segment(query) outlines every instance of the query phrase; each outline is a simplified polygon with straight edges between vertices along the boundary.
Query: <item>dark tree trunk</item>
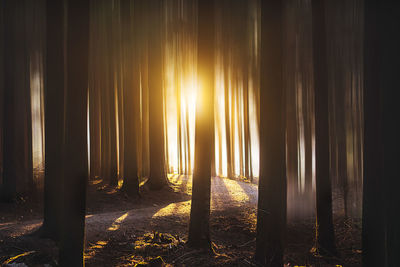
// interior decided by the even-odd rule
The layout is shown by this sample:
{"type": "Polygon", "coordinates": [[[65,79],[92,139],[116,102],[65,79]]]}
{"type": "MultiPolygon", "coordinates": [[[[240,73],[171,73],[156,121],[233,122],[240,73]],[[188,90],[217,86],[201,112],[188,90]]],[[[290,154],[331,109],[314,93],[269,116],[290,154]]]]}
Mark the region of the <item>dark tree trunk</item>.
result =
{"type": "Polygon", "coordinates": [[[380,65],[379,50],[378,17],[377,13],[378,1],[373,0],[365,1],[365,20],[364,18],[365,27],[364,70],[365,89],[364,94],[364,116],[365,120],[364,133],[364,170],[363,193],[363,222],[362,236],[363,256],[362,260],[365,267],[380,266],[386,266],[385,222],[384,197],[383,193],[384,187],[384,182],[382,178],[383,172],[383,135],[382,131],[383,123],[382,119],[383,107],[382,94],[380,90],[380,79],[379,75],[380,65]]]}
{"type": "Polygon", "coordinates": [[[149,8],[151,9],[152,17],[151,25],[150,26],[152,30],[149,36],[149,43],[150,47],[149,54],[149,118],[150,154],[150,173],[148,181],[151,189],[159,189],[167,185],[167,180],[165,168],[164,139],[164,110],[162,72],[162,52],[161,19],[161,1],[155,0],[151,0],[149,8]]]}
{"type": "Polygon", "coordinates": [[[4,2],[4,22],[6,26],[4,29],[4,51],[6,51],[4,58],[4,90],[3,123],[4,127],[3,138],[3,157],[4,161],[3,180],[2,189],[0,193],[1,198],[6,201],[12,201],[16,196],[17,192],[22,193],[33,187],[32,154],[32,136],[31,113],[31,101],[30,94],[28,61],[26,35],[25,14],[24,1],[16,1],[8,0],[4,2]]]}
{"type": "Polygon", "coordinates": [[[63,159],[64,144],[64,100],[66,76],[65,67],[65,54],[66,45],[64,39],[64,31],[63,31],[65,15],[64,6],[63,2],[48,0],[46,8],[47,10],[47,62],[45,94],[45,144],[45,167],[44,200],[44,218],[42,231],[43,237],[49,237],[56,240],[60,239],[60,226],[61,220],[60,216],[62,196],[63,167],[64,157],[63,159]]]}
{"type": "Polygon", "coordinates": [[[315,125],[316,159],[316,195],[317,217],[317,242],[320,249],[320,253],[336,254],[332,213],[332,190],[329,163],[329,125],[328,121],[329,117],[328,112],[328,81],[327,64],[326,41],[325,12],[324,0],[312,0],[312,21],[313,43],[314,77],[315,99],[315,125]]]}
{"type": "Polygon", "coordinates": [[[67,24],[64,28],[66,36],[66,67],[64,70],[68,74],[67,79],[65,115],[65,155],[63,207],[62,210],[62,227],[59,257],[60,266],[84,266],[83,256],[86,201],[86,190],[88,175],[87,134],[87,99],[88,77],[89,17],[89,0],[70,0],[67,2],[67,24]]]}
{"type": "Polygon", "coordinates": [[[398,125],[398,98],[392,94],[400,89],[400,52],[399,54],[400,40],[398,33],[400,26],[400,3],[397,1],[378,1],[379,5],[378,11],[379,27],[380,38],[381,42],[379,43],[381,56],[380,85],[382,89],[383,97],[383,148],[384,154],[383,156],[384,164],[383,178],[386,184],[384,189],[385,205],[387,213],[386,217],[387,259],[387,267],[399,265],[400,259],[400,196],[399,192],[400,184],[398,164],[399,152],[399,139],[400,133],[398,125]]]}
{"type": "Polygon", "coordinates": [[[109,62],[108,71],[107,93],[106,97],[108,102],[108,116],[110,125],[109,127],[110,153],[109,157],[110,161],[110,165],[108,181],[110,186],[118,186],[118,163],[117,159],[118,155],[117,140],[117,122],[116,99],[117,85],[115,79],[117,64],[118,60],[116,50],[117,50],[115,37],[114,34],[117,30],[114,26],[115,20],[114,15],[112,11],[112,5],[117,3],[110,3],[110,7],[106,11],[107,15],[111,17],[107,28],[109,32],[108,33],[108,51],[105,53],[109,56],[108,64],[109,62]]]}
{"type": "Polygon", "coordinates": [[[97,44],[100,48],[100,55],[97,56],[100,58],[99,67],[99,89],[101,96],[101,174],[103,183],[109,182],[111,174],[111,146],[110,127],[111,129],[110,119],[109,104],[110,100],[108,94],[110,89],[109,78],[109,72],[108,70],[110,63],[108,55],[110,52],[108,36],[109,32],[108,26],[111,22],[107,11],[111,8],[107,3],[109,1],[99,1],[99,20],[98,18],[100,36],[97,44]]]}
{"type": "Polygon", "coordinates": [[[121,3],[121,15],[123,31],[122,39],[123,47],[123,79],[124,105],[124,141],[125,145],[124,152],[124,172],[123,189],[129,196],[136,197],[139,195],[138,164],[137,157],[137,146],[139,123],[139,99],[140,81],[139,77],[140,73],[138,67],[139,66],[138,59],[139,53],[134,54],[137,55],[136,61],[132,49],[138,50],[134,43],[137,37],[137,28],[138,17],[143,11],[138,1],[135,1],[133,9],[131,5],[134,2],[127,0],[123,0],[121,3]],[[132,10],[134,10],[132,15],[132,10]]]}
{"type": "Polygon", "coordinates": [[[225,122],[226,144],[226,150],[227,172],[227,177],[229,178],[233,178],[233,173],[231,145],[231,128],[230,103],[230,99],[229,80],[230,78],[228,74],[229,70],[229,66],[227,56],[228,55],[224,55],[224,88],[225,110],[225,122]]]}
{"type": "Polygon", "coordinates": [[[91,13],[90,37],[89,74],[89,98],[90,142],[90,179],[101,176],[101,105],[101,94],[99,90],[98,84],[100,77],[96,71],[99,67],[99,55],[100,48],[98,44],[99,33],[97,20],[98,18],[98,3],[92,0],[90,9],[91,13]]]}
{"type": "Polygon", "coordinates": [[[193,187],[189,231],[188,243],[191,247],[210,248],[210,237],[209,228],[210,206],[211,170],[214,151],[214,29],[215,25],[214,20],[215,5],[213,0],[203,0],[198,2],[198,72],[202,87],[198,93],[196,107],[195,144],[195,160],[193,176],[193,187]]]}
{"type": "Polygon", "coordinates": [[[396,2],[386,2],[371,0],[365,2],[365,34],[364,67],[365,71],[364,112],[365,123],[364,134],[364,177],[363,208],[363,230],[362,235],[363,241],[363,266],[397,266],[399,261],[400,239],[400,217],[399,212],[400,206],[398,170],[398,141],[399,131],[396,123],[397,119],[398,99],[393,94],[399,87],[399,68],[400,57],[398,50],[400,43],[397,33],[400,23],[399,17],[400,11],[400,4],[396,2]]]}
{"type": "Polygon", "coordinates": [[[283,80],[282,36],[283,24],[283,5],[281,1],[261,1],[261,61],[260,100],[262,104],[260,106],[260,169],[256,243],[256,248],[255,259],[264,266],[283,266],[284,242],[284,237],[286,229],[286,174],[285,151],[285,104],[283,80]],[[268,72],[268,76],[264,74],[268,72]]]}
{"type": "Polygon", "coordinates": [[[3,123],[4,115],[4,81],[4,26],[4,5],[0,5],[0,189],[3,181],[3,145],[4,127],[3,123]]]}

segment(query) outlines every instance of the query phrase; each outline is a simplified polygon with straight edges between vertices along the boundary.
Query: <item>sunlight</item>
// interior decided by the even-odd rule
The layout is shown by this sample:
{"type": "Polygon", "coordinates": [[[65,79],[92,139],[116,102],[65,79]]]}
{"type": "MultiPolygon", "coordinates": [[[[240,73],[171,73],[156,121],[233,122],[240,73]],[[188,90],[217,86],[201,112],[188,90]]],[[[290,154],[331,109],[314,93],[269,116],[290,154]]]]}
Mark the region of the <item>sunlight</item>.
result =
{"type": "MultiPolygon", "coordinates": [[[[224,70],[217,60],[215,67],[215,93],[214,112],[215,122],[215,172],[217,176],[228,177],[228,164],[226,124],[226,119],[229,118],[230,128],[230,138],[232,165],[232,172],[235,177],[244,177],[245,170],[258,178],[259,167],[258,130],[257,111],[256,98],[252,79],[248,80],[249,100],[248,106],[249,132],[249,141],[246,145],[244,122],[244,81],[237,78],[234,84],[229,75],[225,81],[224,70]],[[251,162],[246,164],[244,155],[247,148],[251,162]],[[226,97],[230,106],[228,116],[225,111],[226,97]],[[225,95],[226,90],[231,93],[225,95]]],[[[197,78],[197,72],[195,66],[189,65],[187,70],[180,68],[174,62],[166,63],[164,84],[165,88],[166,118],[166,133],[168,164],[168,173],[191,174],[193,170],[194,158],[196,103],[201,86],[197,78]]],[[[203,99],[202,103],[210,103],[210,100],[203,99]]]]}
{"type": "Polygon", "coordinates": [[[129,214],[129,212],[128,212],[124,214],[115,220],[112,225],[107,229],[110,231],[115,231],[119,229],[120,228],[120,224],[124,221],[129,214]]]}
{"type": "Polygon", "coordinates": [[[103,241],[101,240],[91,244],[90,245],[87,249],[87,250],[84,254],[84,258],[86,259],[90,259],[94,257],[96,253],[97,250],[100,250],[104,248],[108,243],[108,241],[103,241]]]}
{"type": "Polygon", "coordinates": [[[189,200],[187,201],[185,201],[176,203],[172,203],[161,209],[156,212],[152,217],[153,218],[160,217],[171,216],[171,214],[174,214],[174,216],[179,215],[186,215],[190,213],[190,205],[191,201],[189,200]]]}
{"type": "Polygon", "coordinates": [[[166,122],[167,127],[166,131],[167,135],[169,167],[168,169],[170,173],[184,173],[188,174],[192,173],[193,168],[194,148],[195,125],[196,101],[198,86],[195,72],[193,67],[188,76],[184,77],[183,75],[179,74],[180,77],[175,77],[179,75],[173,71],[174,66],[172,65],[169,70],[167,68],[166,77],[166,122]]]}
{"type": "Polygon", "coordinates": [[[235,201],[238,202],[247,202],[249,201],[249,197],[247,194],[240,185],[236,181],[229,179],[221,179],[223,182],[226,188],[229,192],[230,197],[235,201]]]}
{"type": "MultiPolygon", "coordinates": [[[[42,170],[44,166],[44,109],[43,86],[43,78],[40,74],[41,69],[42,71],[43,66],[42,66],[39,54],[35,53],[31,58],[30,67],[30,76],[31,106],[32,128],[32,152],[33,170],[42,170]]],[[[35,181],[39,183],[39,180],[35,181]]]]}

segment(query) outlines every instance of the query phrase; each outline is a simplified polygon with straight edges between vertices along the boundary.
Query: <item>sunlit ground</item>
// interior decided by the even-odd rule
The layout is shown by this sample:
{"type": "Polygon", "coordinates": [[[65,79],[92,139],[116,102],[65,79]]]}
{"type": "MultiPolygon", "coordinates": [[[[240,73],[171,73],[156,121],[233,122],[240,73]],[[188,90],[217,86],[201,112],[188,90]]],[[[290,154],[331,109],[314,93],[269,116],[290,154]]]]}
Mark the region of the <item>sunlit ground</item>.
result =
{"type": "MultiPolygon", "coordinates": [[[[192,188],[191,176],[179,175],[169,175],[173,191],[169,190],[154,192],[145,192],[149,197],[142,205],[134,206],[121,203],[121,195],[110,195],[111,204],[105,206],[101,203],[101,209],[86,216],[86,236],[85,259],[89,266],[98,266],[103,260],[120,263],[119,267],[128,262],[134,262],[144,256],[135,250],[136,242],[147,235],[154,235],[154,233],[169,233],[179,239],[186,240],[190,216],[190,196],[192,188]],[[170,197],[175,193],[177,197],[171,198],[174,202],[170,203],[170,197]],[[159,200],[165,194],[164,198],[167,202],[159,200]],[[111,205],[115,207],[110,210],[111,205]]],[[[232,253],[245,252],[247,256],[252,255],[254,243],[256,220],[257,186],[253,184],[224,178],[215,177],[211,179],[212,184],[211,205],[211,225],[212,237],[215,242],[223,242],[224,249],[228,250],[233,241],[238,246],[232,253]]],[[[0,241],[15,242],[12,240],[19,240],[18,246],[38,247],[34,249],[24,249],[28,251],[40,249],[45,247],[55,255],[56,251],[51,243],[35,244],[39,241],[28,236],[41,226],[41,219],[31,220],[18,219],[18,221],[0,223],[0,241]]],[[[288,253],[300,263],[304,263],[308,261],[298,255],[306,255],[312,245],[313,220],[306,221],[296,221],[296,224],[289,224],[289,235],[292,241],[288,247],[288,253]]],[[[352,233],[358,229],[342,225],[339,242],[349,242],[356,247],[358,233],[352,233]],[[350,242],[348,238],[353,238],[350,242]]],[[[97,185],[91,185],[96,191],[97,185]]],[[[103,196],[108,194],[103,191],[103,196]]],[[[125,200],[130,203],[130,199],[125,200]]]]}
{"type": "MultiPolygon", "coordinates": [[[[163,206],[159,206],[155,204],[150,207],[141,208],[123,211],[109,212],[97,214],[89,214],[86,216],[87,232],[87,238],[89,242],[93,238],[92,233],[99,234],[99,229],[101,229],[101,235],[106,235],[112,232],[123,231],[132,227],[137,227],[138,224],[147,227],[143,223],[155,218],[174,216],[180,217],[184,221],[188,221],[190,212],[190,200],[180,202],[172,203],[163,206]]],[[[211,211],[221,211],[231,207],[256,207],[257,199],[257,186],[253,184],[223,178],[216,177],[212,179],[211,211]]],[[[0,228],[5,235],[17,237],[28,233],[38,228],[41,224],[41,220],[33,220],[35,221],[9,222],[0,224],[0,228]]],[[[191,194],[192,182],[190,176],[178,175],[170,175],[170,181],[174,189],[186,193],[191,194]]]]}

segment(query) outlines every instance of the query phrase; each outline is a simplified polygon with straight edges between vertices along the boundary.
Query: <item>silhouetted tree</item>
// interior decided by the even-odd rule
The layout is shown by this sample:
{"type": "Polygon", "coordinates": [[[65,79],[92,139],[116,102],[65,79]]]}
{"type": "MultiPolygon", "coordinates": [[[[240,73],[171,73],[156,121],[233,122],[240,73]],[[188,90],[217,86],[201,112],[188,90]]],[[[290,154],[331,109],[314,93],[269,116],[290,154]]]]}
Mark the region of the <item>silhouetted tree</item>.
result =
{"type": "Polygon", "coordinates": [[[392,95],[399,87],[400,56],[398,49],[400,42],[397,33],[400,26],[400,3],[393,1],[386,1],[366,0],[365,7],[364,29],[365,34],[364,61],[365,78],[364,105],[364,158],[363,225],[362,237],[363,255],[363,266],[395,266],[399,264],[400,238],[400,217],[399,213],[400,205],[400,197],[398,191],[400,184],[398,177],[398,145],[399,131],[396,123],[397,119],[398,99],[392,95]]]}
{"type": "Polygon", "coordinates": [[[162,2],[158,0],[152,0],[148,2],[151,15],[149,41],[149,85],[149,120],[150,152],[150,173],[148,181],[151,189],[159,189],[168,184],[167,181],[165,166],[164,132],[164,109],[162,73],[162,47],[161,24],[161,18],[162,14],[161,10],[162,2]]]}
{"type": "Polygon", "coordinates": [[[90,39],[89,72],[89,115],[90,147],[90,179],[101,176],[101,125],[101,93],[98,86],[101,80],[98,74],[100,55],[99,57],[101,47],[98,42],[99,34],[98,12],[99,6],[99,1],[91,1],[90,12],[90,39]]]}
{"type": "Polygon", "coordinates": [[[6,26],[4,29],[4,62],[4,92],[3,121],[4,128],[3,137],[3,181],[0,196],[4,201],[12,201],[16,196],[17,192],[25,192],[33,187],[32,152],[32,142],[31,105],[28,60],[28,53],[26,35],[25,12],[24,1],[16,1],[8,0],[3,2],[4,8],[4,22],[6,26]]]}
{"type": "Polygon", "coordinates": [[[124,173],[123,188],[126,193],[131,196],[138,196],[139,192],[138,170],[137,151],[137,146],[139,129],[140,95],[140,74],[138,60],[140,54],[132,51],[138,51],[137,41],[138,35],[138,17],[143,10],[140,5],[139,1],[122,0],[121,3],[122,34],[123,54],[123,82],[124,104],[123,108],[124,114],[124,140],[125,146],[124,153],[124,173]],[[133,2],[134,4],[132,9],[133,2]]]}
{"type": "Polygon", "coordinates": [[[64,161],[63,157],[65,136],[64,127],[64,98],[66,77],[64,69],[64,54],[66,47],[63,30],[65,15],[63,1],[54,1],[48,0],[46,8],[47,12],[47,50],[45,98],[45,164],[44,191],[44,218],[42,230],[42,236],[49,237],[55,239],[60,239],[60,231],[62,200],[62,188],[64,161]]]}
{"type": "Polygon", "coordinates": [[[87,133],[88,60],[89,34],[89,0],[70,0],[65,3],[63,12],[68,15],[64,27],[59,30],[64,33],[66,38],[64,41],[66,46],[64,62],[65,66],[63,71],[67,74],[67,78],[65,92],[65,134],[63,194],[61,238],[59,257],[59,262],[60,266],[84,266],[83,256],[84,244],[84,238],[86,194],[86,189],[88,174],[87,133]]]}
{"type": "Polygon", "coordinates": [[[259,190],[257,221],[256,246],[255,260],[266,266],[283,266],[284,240],[284,235],[286,227],[286,175],[285,152],[285,104],[283,80],[282,36],[283,24],[283,5],[281,1],[261,1],[261,55],[260,70],[261,74],[260,83],[260,133],[260,167],[259,190]]]}
{"type": "Polygon", "coordinates": [[[4,112],[4,57],[4,6],[0,4],[0,188],[3,180],[3,134],[4,128],[3,124],[4,112]]]}
{"type": "Polygon", "coordinates": [[[329,125],[328,102],[328,80],[326,42],[325,7],[324,0],[312,0],[312,16],[313,50],[314,76],[315,100],[315,116],[316,176],[316,195],[317,217],[317,242],[321,250],[319,252],[323,253],[336,254],[332,213],[332,191],[329,161],[329,125]]]}
{"type": "Polygon", "coordinates": [[[214,20],[215,8],[213,0],[203,0],[198,2],[198,70],[201,87],[198,92],[196,106],[195,143],[194,169],[193,176],[193,187],[188,241],[190,246],[193,247],[210,248],[210,237],[209,228],[210,206],[211,170],[214,148],[214,29],[215,25],[214,20]]]}

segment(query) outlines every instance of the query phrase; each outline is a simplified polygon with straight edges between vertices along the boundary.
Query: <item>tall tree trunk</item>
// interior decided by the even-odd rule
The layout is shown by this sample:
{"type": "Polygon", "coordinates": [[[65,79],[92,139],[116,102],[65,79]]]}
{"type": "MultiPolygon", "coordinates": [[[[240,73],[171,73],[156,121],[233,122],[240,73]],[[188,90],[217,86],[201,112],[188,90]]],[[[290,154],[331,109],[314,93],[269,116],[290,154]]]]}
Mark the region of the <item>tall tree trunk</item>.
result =
{"type": "MultiPolygon", "coordinates": [[[[178,145],[177,143],[178,155],[178,172],[179,174],[183,174],[183,155],[182,140],[181,111],[181,87],[179,82],[176,88],[177,94],[177,139],[178,145]]],[[[178,80],[177,70],[175,70],[175,79],[178,80]]]]}
{"type": "MultiPolygon", "coordinates": [[[[149,175],[150,158],[150,154],[149,149],[150,149],[149,138],[149,102],[149,82],[148,75],[149,71],[148,66],[148,37],[145,30],[142,34],[142,41],[144,38],[145,42],[141,58],[142,62],[141,70],[142,76],[142,89],[141,93],[142,115],[142,122],[141,127],[142,127],[141,150],[142,155],[141,164],[141,176],[145,177],[149,175]]],[[[148,26],[147,17],[143,16],[141,22],[148,26]]],[[[143,4],[145,11],[148,4],[147,2],[143,4]]]]}
{"type": "Polygon", "coordinates": [[[192,171],[192,161],[191,156],[190,141],[190,137],[189,112],[189,108],[187,104],[186,107],[186,127],[187,145],[187,175],[190,175],[192,171]]]}
{"type": "Polygon", "coordinates": [[[3,171],[4,167],[3,162],[3,149],[4,145],[3,141],[4,131],[4,123],[3,125],[4,119],[4,65],[4,30],[4,5],[0,5],[0,188],[3,182],[3,171]]]}
{"type": "Polygon", "coordinates": [[[398,120],[398,98],[393,97],[393,93],[400,88],[400,82],[399,78],[400,72],[400,55],[399,51],[400,43],[400,39],[398,35],[398,30],[400,27],[400,3],[397,1],[389,1],[389,4],[380,0],[378,11],[380,40],[381,57],[380,84],[383,95],[383,150],[384,170],[383,174],[386,185],[384,190],[385,200],[385,204],[387,212],[386,218],[387,258],[387,266],[394,266],[399,265],[400,259],[400,216],[399,212],[400,208],[400,195],[398,191],[400,184],[398,168],[399,142],[400,131],[397,124],[398,120]]]}
{"type": "Polygon", "coordinates": [[[43,230],[42,235],[57,240],[60,238],[62,188],[64,160],[63,156],[64,146],[64,110],[66,74],[65,69],[65,52],[66,48],[64,32],[64,26],[65,16],[64,3],[60,1],[47,0],[47,52],[45,98],[45,173],[44,194],[44,213],[43,230]]]}
{"type": "Polygon", "coordinates": [[[364,132],[364,181],[363,204],[363,230],[362,235],[363,241],[363,266],[397,266],[399,261],[400,239],[400,216],[398,212],[400,208],[398,169],[398,142],[399,130],[396,126],[398,103],[398,99],[393,97],[393,93],[399,86],[399,67],[400,57],[398,50],[400,43],[396,36],[400,23],[399,17],[400,11],[400,4],[396,2],[385,2],[373,0],[367,0],[365,4],[365,34],[364,67],[365,71],[364,114],[365,121],[364,132]]]}
{"type": "Polygon", "coordinates": [[[149,38],[149,44],[151,48],[149,55],[149,69],[150,73],[149,86],[149,93],[151,96],[149,99],[149,124],[150,146],[150,169],[149,184],[151,189],[159,189],[167,185],[167,180],[165,168],[164,137],[164,109],[163,107],[164,103],[163,99],[164,95],[163,91],[162,72],[162,47],[161,24],[161,1],[156,0],[152,0],[151,5],[152,13],[151,32],[149,38]]]}
{"type": "Polygon", "coordinates": [[[266,266],[283,266],[284,242],[284,236],[286,229],[286,174],[285,151],[285,104],[283,81],[282,77],[283,63],[282,53],[283,17],[283,5],[281,1],[271,1],[261,1],[261,61],[260,100],[263,103],[260,106],[260,169],[256,243],[256,250],[255,257],[257,261],[266,266]]]}
{"type": "Polygon", "coordinates": [[[89,98],[90,140],[90,179],[93,179],[98,176],[101,176],[101,94],[99,91],[98,83],[100,78],[97,71],[99,66],[99,52],[100,50],[97,41],[99,37],[98,22],[98,5],[95,1],[91,1],[90,14],[90,19],[91,23],[90,28],[90,44],[89,67],[90,71],[89,82],[89,98]]]}
{"type": "Polygon", "coordinates": [[[4,5],[5,12],[4,17],[5,28],[4,26],[4,51],[7,51],[4,56],[4,90],[4,113],[3,152],[4,164],[2,189],[0,193],[0,197],[6,201],[13,201],[18,193],[23,193],[32,188],[33,184],[32,157],[32,142],[31,105],[28,61],[26,35],[25,14],[24,1],[19,1],[5,0],[4,5]]]}
{"type": "Polygon", "coordinates": [[[214,150],[214,89],[214,29],[215,25],[214,20],[215,4],[213,0],[203,0],[198,2],[198,66],[199,80],[201,80],[202,88],[198,92],[196,107],[195,146],[195,162],[193,176],[193,187],[188,242],[191,247],[211,248],[209,228],[210,206],[211,172],[214,150]]]}
{"type": "Polygon", "coordinates": [[[325,12],[324,0],[312,0],[312,7],[313,56],[314,64],[314,77],[315,99],[315,129],[316,151],[316,195],[317,217],[317,240],[321,253],[336,254],[332,213],[332,190],[329,163],[329,125],[328,121],[329,117],[328,112],[328,81],[327,64],[326,41],[325,12]]]}
{"type": "Polygon", "coordinates": [[[123,27],[123,53],[124,83],[123,87],[124,91],[124,131],[125,151],[124,158],[124,178],[123,187],[126,193],[133,197],[137,197],[139,193],[138,166],[137,155],[137,144],[138,138],[137,134],[139,126],[139,104],[140,76],[138,57],[140,53],[135,53],[136,57],[135,58],[133,50],[137,52],[137,41],[135,40],[137,36],[137,29],[139,12],[143,12],[138,1],[133,2],[129,0],[121,0],[121,12],[123,27]],[[132,9],[131,3],[135,4],[132,9]],[[133,9],[133,15],[131,12],[133,9]]]}
{"type": "Polygon", "coordinates": [[[364,133],[364,158],[363,205],[363,218],[362,239],[363,255],[362,262],[365,267],[380,266],[387,266],[386,259],[386,245],[385,238],[386,234],[385,223],[384,197],[383,162],[383,134],[382,130],[383,126],[383,105],[382,94],[380,90],[380,79],[379,75],[380,71],[379,44],[379,30],[377,10],[379,5],[377,0],[367,0],[365,3],[365,13],[364,24],[365,22],[364,73],[365,88],[364,95],[364,116],[365,120],[364,133]]]}
{"type": "Polygon", "coordinates": [[[106,11],[108,16],[110,16],[109,24],[107,25],[108,35],[107,42],[108,40],[108,50],[107,52],[109,65],[108,66],[108,79],[106,84],[107,88],[107,93],[106,98],[108,102],[108,111],[107,109],[110,124],[109,129],[110,139],[110,156],[109,154],[110,161],[109,178],[108,176],[109,185],[114,186],[118,186],[118,166],[117,155],[118,151],[117,146],[117,128],[116,97],[117,85],[115,80],[116,70],[118,62],[116,51],[116,42],[114,34],[116,30],[115,23],[115,18],[113,10],[115,2],[113,3],[110,2],[110,7],[106,11]]]}
{"type": "Polygon", "coordinates": [[[108,26],[111,22],[107,10],[109,10],[109,5],[107,5],[108,1],[99,1],[99,20],[98,18],[100,36],[98,44],[101,53],[105,53],[105,55],[98,55],[100,59],[99,66],[99,89],[101,96],[101,174],[103,182],[106,182],[110,180],[111,164],[111,141],[110,132],[111,130],[109,104],[110,100],[108,94],[110,88],[108,79],[109,73],[108,69],[110,64],[108,55],[109,51],[109,47],[108,32],[109,34],[108,26]]]}
{"type": "Polygon", "coordinates": [[[70,0],[67,2],[67,24],[64,28],[66,36],[66,67],[67,79],[65,115],[65,155],[63,207],[62,230],[59,257],[60,266],[84,266],[83,252],[84,248],[84,236],[86,201],[86,190],[88,175],[87,140],[87,99],[88,77],[89,17],[89,0],[70,0]]]}
{"type": "Polygon", "coordinates": [[[230,107],[230,103],[233,103],[230,101],[229,78],[230,80],[229,69],[229,65],[227,57],[225,54],[223,58],[224,62],[224,87],[225,113],[225,117],[226,149],[227,173],[227,177],[229,178],[233,178],[233,173],[231,145],[231,124],[230,107]]]}

